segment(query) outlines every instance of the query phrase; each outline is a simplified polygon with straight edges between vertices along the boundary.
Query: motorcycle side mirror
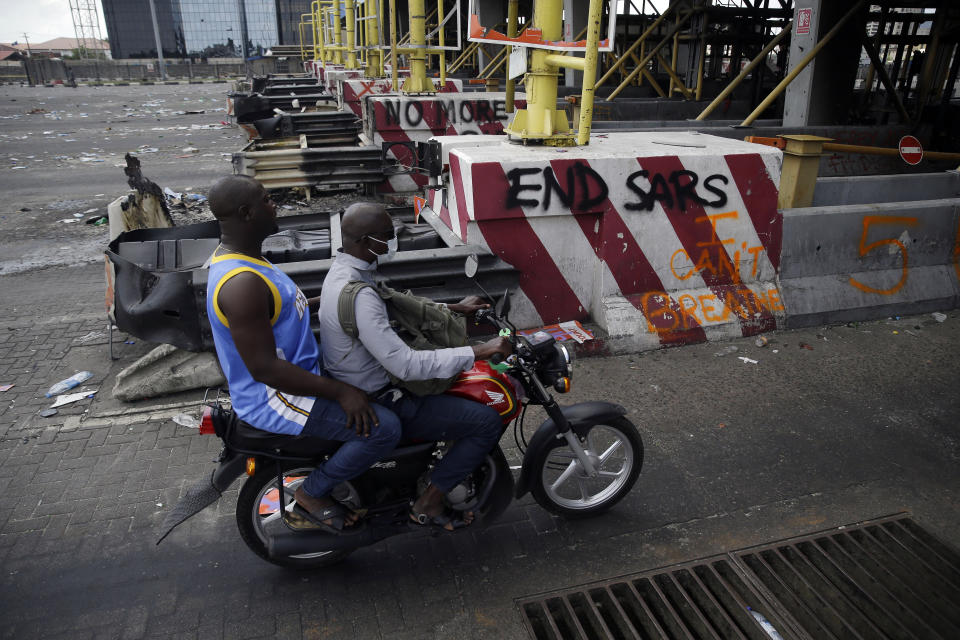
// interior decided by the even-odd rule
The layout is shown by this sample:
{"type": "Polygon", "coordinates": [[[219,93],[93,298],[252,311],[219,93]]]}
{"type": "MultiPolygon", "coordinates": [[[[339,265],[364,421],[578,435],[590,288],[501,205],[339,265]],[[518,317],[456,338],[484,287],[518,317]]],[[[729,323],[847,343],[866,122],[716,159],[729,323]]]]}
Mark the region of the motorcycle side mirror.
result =
{"type": "Polygon", "coordinates": [[[470,254],[466,259],[464,268],[464,272],[467,278],[474,278],[478,272],[479,262],[479,258],[474,254],[470,254]]]}
{"type": "Polygon", "coordinates": [[[505,319],[510,309],[509,289],[504,292],[502,297],[498,300],[495,307],[495,311],[498,316],[505,319]]]}

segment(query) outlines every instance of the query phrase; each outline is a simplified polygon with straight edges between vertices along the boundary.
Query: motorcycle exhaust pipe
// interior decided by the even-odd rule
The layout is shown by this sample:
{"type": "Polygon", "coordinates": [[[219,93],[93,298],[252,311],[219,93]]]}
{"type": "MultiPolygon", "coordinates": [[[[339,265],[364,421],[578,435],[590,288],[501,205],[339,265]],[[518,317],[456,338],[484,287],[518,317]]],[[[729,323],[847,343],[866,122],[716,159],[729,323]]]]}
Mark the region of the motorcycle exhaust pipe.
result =
{"type": "Polygon", "coordinates": [[[331,551],[350,550],[369,545],[406,529],[400,525],[393,526],[368,526],[361,532],[339,535],[335,535],[321,531],[299,532],[285,532],[272,535],[267,541],[267,550],[270,558],[276,558],[331,551]]]}

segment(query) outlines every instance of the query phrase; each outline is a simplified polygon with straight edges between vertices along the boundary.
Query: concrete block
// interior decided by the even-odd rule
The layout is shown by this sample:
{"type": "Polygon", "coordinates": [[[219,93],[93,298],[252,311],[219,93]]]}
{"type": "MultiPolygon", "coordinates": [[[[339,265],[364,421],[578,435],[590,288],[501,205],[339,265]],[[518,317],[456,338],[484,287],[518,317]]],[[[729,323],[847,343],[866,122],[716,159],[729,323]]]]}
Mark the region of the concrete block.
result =
{"type": "Polygon", "coordinates": [[[437,215],[464,243],[484,245],[522,273],[514,301],[514,320],[530,326],[574,319],[595,321],[613,338],[628,336],[640,347],[690,343],[773,330],[784,313],[776,277],[780,261],[781,219],[776,207],[782,156],[777,149],[692,132],[650,133],[625,132],[614,135],[596,134],[586,147],[522,146],[497,137],[481,145],[449,138],[450,184],[430,200],[437,215]]]}
{"type": "Polygon", "coordinates": [[[114,398],[127,402],[200,388],[224,386],[225,380],[215,355],[207,352],[195,353],[181,350],[171,345],[163,344],[152,350],[118,374],[113,391],[114,398]]]}
{"type": "MultiPolygon", "coordinates": [[[[478,135],[500,135],[514,115],[506,113],[506,93],[449,93],[423,96],[391,95],[371,96],[363,98],[364,135],[376,146],[388,143],[424,142],[435,136],[478,135]]],[[[414,174],[391,176],[388,181],[388,189],[401,192],[422,189],[428,182],[426,175],[414,174]]],[[[397,146],[387,153],[401,164],[410,165],[415,159],[402,147],[397,146]]],[[[525,94],[517,94],[515,98],[516,108],[522,108],[526,106],[525,94]]]]}
{"type": "Polygon", "coordinates": [[[784,210],[783,244],[780,280],[786,314],[786,326],[793,327],[872,319],[889,315],[904,315],[953,308],[960,302],[960,271],[957,267],[958,240],[960,236],[960,198],[784,210]]]}

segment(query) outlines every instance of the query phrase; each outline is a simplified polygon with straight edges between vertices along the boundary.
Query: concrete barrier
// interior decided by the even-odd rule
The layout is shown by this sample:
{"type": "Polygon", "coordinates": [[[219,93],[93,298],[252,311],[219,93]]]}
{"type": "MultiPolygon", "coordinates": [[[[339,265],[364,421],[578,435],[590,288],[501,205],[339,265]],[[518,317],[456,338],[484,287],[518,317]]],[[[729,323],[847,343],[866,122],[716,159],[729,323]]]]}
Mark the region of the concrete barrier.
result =
{"type": "MultiPolygon", "coordinates": [[[[365,135],[374,144],[424,142],[435,136],[470,135],[500,135],[513,116],[506,112],[506,95],[502,93],[485,93],[473,92],[417,96],[396,95],[364,97],[363,116],[365,135]]],[[[390,176],[382,190],[390,192],[406,192],[418,190],[428,184],[427,176],[417,173],[390,176]]],[[[395,146],[388,153],[388,157],[395,159],[399,165],[411,166],[415,164],[413,156],[401,146],[395,146]]],[[[525,95],[517,94],[515,102],[518,109],[526,105],[525,95]]]]}
{"type": "MultiPolygon", "coordinates": [[[[960,301],[960,269],[957,264],[960,247],[960,198],[953,198],[874,204],[848,204],[785,210],[780,280],[786,314],[785,327],[796,327],[873,319],[887,316],[915,314],[956,307],[960,301]]],[[[903,182],[917,181],[913,189],[954,182],[936,175],[923,179],[911,176],[903,182]]],[[[862,187],[857,190],[837,189],[836,195],[852,201],[866,198],[867,190],[862,187]]],[[[893,176],[889,176],[873,185],[881,192],[890,189],[893,176]]]]}
{"type": "Polygon", "coordinates": [[[462,241],[485,246],[521,272],[520,287],[515,297],[515,320],[523,327],[574,319],[595,321],[626,349],[641,349],[758,333],[775,328],[784,311],[777,282],[782,221],[776,207],[782,157],[777,149],[700,134],[623,133],[616,136],[592,138],[590,146],[570,148],[526,147],[493,137],[470,147],[469,140],[438,138],[449,153],[450,181],[444,192],[433,197],[434,211],[462,241]]]}
{"type": "MultiPolygon", "coordinates": [[[[381,95],[393,92],[392,78],[376,78],[374,79],[350,79],[341,81],[337,92],[340,110],[349,110],[362,119],[362,101],[366,96],[381,95]]],[[[448,79],[443,87],[438,87],[438,93],[459,93],[463,91],[463,81],[459,79],[448,79]]]]}

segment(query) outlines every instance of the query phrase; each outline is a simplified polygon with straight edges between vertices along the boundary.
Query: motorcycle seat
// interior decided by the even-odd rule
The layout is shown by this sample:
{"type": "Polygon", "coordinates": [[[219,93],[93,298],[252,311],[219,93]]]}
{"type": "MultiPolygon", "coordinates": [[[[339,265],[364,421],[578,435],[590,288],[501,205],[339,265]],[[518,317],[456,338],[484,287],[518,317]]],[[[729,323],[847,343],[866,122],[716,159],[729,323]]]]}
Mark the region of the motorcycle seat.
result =
{"type": "Polygon", "coordinates": [[[332,453],[338,449],[343,442],[304,435],[277,434],[259,429],[237,418],[234,429],[230,431],[227,444],[238,449],[250,450],[264,453],[295,457],[317,457],[332,453]]]}

